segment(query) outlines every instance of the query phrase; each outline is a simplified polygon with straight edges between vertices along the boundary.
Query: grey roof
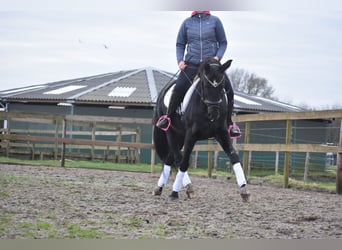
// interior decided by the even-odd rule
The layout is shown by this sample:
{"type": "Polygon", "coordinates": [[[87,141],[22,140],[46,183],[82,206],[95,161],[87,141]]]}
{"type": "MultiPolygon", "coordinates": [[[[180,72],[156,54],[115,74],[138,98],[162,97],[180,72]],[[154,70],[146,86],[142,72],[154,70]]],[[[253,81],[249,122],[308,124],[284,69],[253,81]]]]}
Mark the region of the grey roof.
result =
{"type": "MultiPolygon", "coordinates": [[[[18,102],[27,102],[52,103],[67,102],[77,104],[108,105],[113,105],[154,106],[156,102],[158,93],[168,83],[174,79],[174,74],[153,68],[147,66],[147,68],[123,71],[55,82],[0,91],[0,99],[3,103],[18,102]]],[[[252,113],[265,112],[290,112],[301,111],[301,108],[291,105],[256,96],[252,96],[239,92],[235,91],[234,109],[238,112],[248,112],[252,113]]]]}

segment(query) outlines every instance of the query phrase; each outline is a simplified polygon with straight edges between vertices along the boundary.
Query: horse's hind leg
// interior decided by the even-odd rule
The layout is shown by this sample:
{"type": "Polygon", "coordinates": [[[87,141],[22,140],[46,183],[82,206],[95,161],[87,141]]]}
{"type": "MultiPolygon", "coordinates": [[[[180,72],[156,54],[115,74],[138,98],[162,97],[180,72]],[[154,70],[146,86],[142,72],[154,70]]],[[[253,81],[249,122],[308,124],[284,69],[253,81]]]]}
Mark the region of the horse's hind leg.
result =
{"type": "Polygon", "coordinates": [[[184,184],[184,178],[188,178],[189,177],[187,172],[189,164],[189,158],[196,141],[192,138],[190,134],[186,134],[185,140],[184,147],[183,157],[178,170],[173,186],[173,190],[170,196],[173,200],[177,199],[178,198],[178,194],[184,184]]]}
{"type": "Polygon", "coordinates": [[[153,195],[158,195],[159,197],[162,193],[163,187],[167,184],[171,171],[171,165],[173,164],[174,160],[173,154],[172,153],[168,153],[168,154],[165,160],[164,159],[163,168],[161,174],[156,187],[153,192],[153,195]]]}

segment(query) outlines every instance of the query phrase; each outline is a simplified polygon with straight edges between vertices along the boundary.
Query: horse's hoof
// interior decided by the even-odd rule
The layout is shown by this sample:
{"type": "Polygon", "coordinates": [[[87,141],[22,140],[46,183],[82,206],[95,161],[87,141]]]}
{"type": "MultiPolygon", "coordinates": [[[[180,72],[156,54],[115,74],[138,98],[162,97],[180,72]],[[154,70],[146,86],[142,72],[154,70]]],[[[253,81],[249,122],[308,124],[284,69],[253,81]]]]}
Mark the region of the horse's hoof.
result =
{"type": "Polygon", "coordinates": [[[160,196],[162,193],[163,188],[161,187],[156,187],[153,191],[153,195],[158,196],[160,196]]]}
{"type": "Polygon", "coordinates": [[[242,187],[240,191],[240,195],[241,197],[243,202],[249,202],[250,200],[250,194],[244,186],[243,189],[242,187]]]}
{"type": "Polygon", "coordinates": [[[169,196],[171,200],[178,200],[179,196],[178,197],[178,192],[172,191],[171,195],[169,196]]]}
{"type": "Polygon", "coordinates": [[[186,194],[189,199],[191,199],[195,198],[195,194],[192,184],[188,184],[186,187],[186,194]]]}

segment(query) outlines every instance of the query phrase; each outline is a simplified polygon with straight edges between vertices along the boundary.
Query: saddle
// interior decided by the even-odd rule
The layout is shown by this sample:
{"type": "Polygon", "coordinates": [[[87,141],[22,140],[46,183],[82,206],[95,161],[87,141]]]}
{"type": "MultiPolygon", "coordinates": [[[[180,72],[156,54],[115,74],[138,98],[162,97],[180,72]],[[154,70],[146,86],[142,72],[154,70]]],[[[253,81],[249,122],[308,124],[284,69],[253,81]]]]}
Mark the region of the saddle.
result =
{"type": "MultiPolygon", "coordinates": [[[[191,86],[187,91],[179,107],[176,112],[181,115],[184,114],[185,111],[195,90],[200,80],[200,78],[195,78],[195,79],[191,86]]],[[[167,91],[164,96],[163,102],[164,100],[164,105],[168,108],[172,92],[175,86],[175,82],[167,91]]],[[[225,95],[226,97],[227,99],[227,95],[225,95]]]]}
{"type": "MultiPolygon", "coordinates": [[[[188,105],[192,95],[198,84],[200,79],[198,77],[193,83],[189,89],[187,91],[179,107],[176,112],[180,114],[183,114],[185,111],[188,105]]],[[[164,96],[163,102],[164,100],[164,104],[168,109],[168,107],[172,93],[173,90],[175,86],[175,82],[167,91],[164,96]]]]}

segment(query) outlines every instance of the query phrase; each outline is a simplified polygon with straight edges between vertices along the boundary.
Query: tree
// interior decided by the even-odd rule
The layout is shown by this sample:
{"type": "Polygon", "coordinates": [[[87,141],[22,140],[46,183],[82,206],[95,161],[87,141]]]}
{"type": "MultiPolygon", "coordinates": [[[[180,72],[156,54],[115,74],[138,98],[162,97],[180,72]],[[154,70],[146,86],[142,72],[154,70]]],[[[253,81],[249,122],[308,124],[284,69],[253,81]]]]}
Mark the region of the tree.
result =
{"type": "Polygon", "coordinates": [[[259,96],[272,99],[276,99],[277,98],[273,97],[274,89],[272,86],[268,85],[267,79],[260,77],[253,73],[250,73],[242,69],[235,69],[231,71],[230,70],[229,77],[230,79],[234,90],[238,91],[252,95],[259,96]]]}

